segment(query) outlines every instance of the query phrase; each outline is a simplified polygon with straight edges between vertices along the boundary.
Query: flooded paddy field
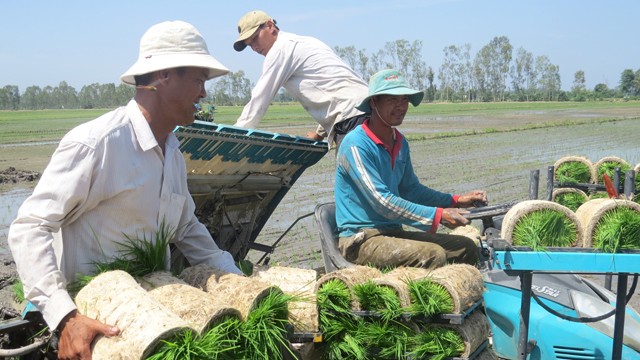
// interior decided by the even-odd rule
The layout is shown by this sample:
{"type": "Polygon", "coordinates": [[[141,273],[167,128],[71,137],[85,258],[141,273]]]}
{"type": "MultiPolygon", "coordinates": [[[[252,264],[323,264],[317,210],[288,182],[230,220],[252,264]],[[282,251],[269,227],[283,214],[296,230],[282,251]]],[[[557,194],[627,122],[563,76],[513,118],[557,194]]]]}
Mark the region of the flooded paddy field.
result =
{"type": "MultiPolygon", "coordinates": [[[[539,198],[546,197],[546,169],[561,157],[572,155],[584,156],[595,162],[606,156],[619,156],[634,166],[640,162],[640,103],[634,107],[543,110],[518,110],[491,112],[451,113],[444,115],[416,114],[411,112],[399,128],[409,139],[415,172],[426,185],[442,191],[462,193],[475,189],[486,189],[491,204],[528,199],[530,174],[532,170],[540,170],[539,198]]],[[[272,254],[251,250],[246,258],[255,262],[267,256],[271,264],[318,269],[323,268],[318,229],[313,216],[309,216],[296,223],[287,234],[283,234],[297,219],[313,212],[318,204],[334,201],[333,190],[335,163],[334,152],[330,151],[324,158],[304,173],[293,186],[264,227],[256,242],[275,246],[272,254]]],[[[30,194],[33,184],[22,183],[18,185],[0,185],[0,258],[4,258],[5,270],[11,270],[10,254],[7,250],[6,237],[9,225],[23,200],[30,194]]],[[[48,144],[39,146],[4,148],[0,153],[0,168],[25,164],[29,170],[43,170],[54,147],[48,144]]],[[[302,135],[315,127],[311,124],[306,127],[267,128],[270,131],[302,135]]],[[[640,308],[636,294],[633,305],[636,309],[640,308]]]]}

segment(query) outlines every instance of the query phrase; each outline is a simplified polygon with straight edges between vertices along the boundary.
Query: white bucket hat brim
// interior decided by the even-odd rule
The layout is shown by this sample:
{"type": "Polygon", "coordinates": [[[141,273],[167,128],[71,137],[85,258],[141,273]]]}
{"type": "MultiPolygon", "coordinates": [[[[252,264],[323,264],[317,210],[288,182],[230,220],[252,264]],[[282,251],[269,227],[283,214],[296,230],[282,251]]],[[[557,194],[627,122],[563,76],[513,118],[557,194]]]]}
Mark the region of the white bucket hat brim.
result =
{"type": "Polygon", "coordinates": [[[140,50],[138,60],[120,77],[123,82],[130,85],[135,85],[135,76],[166,69],[182,67],[195,67],[209,69],[208,80],[229,73],[229,69],[224,66],[209,53],[205,40],[194,26],[182,21],[167,21],[153,26],[143,35],[140,41],[140,50]]]}

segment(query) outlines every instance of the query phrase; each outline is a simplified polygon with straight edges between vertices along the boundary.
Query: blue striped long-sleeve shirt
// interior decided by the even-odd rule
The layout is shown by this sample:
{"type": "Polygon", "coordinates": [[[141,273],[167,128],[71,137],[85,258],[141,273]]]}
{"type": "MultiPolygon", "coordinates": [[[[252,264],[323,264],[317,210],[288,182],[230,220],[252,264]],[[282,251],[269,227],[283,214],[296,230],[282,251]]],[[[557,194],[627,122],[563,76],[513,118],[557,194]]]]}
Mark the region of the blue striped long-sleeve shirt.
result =
{"type": "Polygon", "coordinates": [[[338,152],[335,185],[336,219],[340,237],[352,236],[362,228],[399,229],[404,224],[421,230],[435,232],[440,221],[443,208],[456,206],[458,196],[437,191],[421,184],[412,167],[408,142],[396,129],[396,144],[392,150],[387,147],[368,129],[368,121],[350,132],[343,140],[338,152]]]}

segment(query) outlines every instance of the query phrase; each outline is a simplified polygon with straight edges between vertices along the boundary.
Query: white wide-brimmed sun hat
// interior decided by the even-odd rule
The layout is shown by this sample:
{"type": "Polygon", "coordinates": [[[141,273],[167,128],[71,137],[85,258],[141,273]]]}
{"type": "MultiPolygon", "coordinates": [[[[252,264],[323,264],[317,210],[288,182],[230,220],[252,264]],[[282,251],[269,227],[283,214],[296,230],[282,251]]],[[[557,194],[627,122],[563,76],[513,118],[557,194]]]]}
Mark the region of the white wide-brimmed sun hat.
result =
{"type": "Polygon", "coordinates": [[[224,66],[209,53],[205,40],[197,29],[192,25],[183,21],[167,21],[152,26],[145,32],[140,41],[139,57],[134,65],[121,75],[122,82],[131,85],[135,85],[135,76],[149,73],[160,70],[181,67],[195,67],[209,69],[208,80],[229,73],[229,69],[224,66]]]}

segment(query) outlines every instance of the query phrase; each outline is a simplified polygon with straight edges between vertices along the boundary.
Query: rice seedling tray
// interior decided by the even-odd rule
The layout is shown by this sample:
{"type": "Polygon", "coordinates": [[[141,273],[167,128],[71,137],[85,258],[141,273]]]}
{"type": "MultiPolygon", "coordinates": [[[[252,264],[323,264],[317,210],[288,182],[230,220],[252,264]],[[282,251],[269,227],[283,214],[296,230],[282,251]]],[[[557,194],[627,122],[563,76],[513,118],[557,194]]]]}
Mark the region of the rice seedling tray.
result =
{"type": "MultiPolygon", "coordinates": [[[[471,360],[475,359],[480,356],[483,352],[488,346],[489,344],[489,340],[487,339],[474,351],[467,357],[447,357],[443,359],[446,360],[471,360]]],[[[415,360],[415,358],[411,356],[409,356],[405,359],[410,360],[415,360]]]]}
{"type": "MultiPolygon", "coordinates": [[[[460,325],[464,323],[464,319],[471,315],[475,311],[479,308],[483,301],[481,297],[471,306],[460,314],[438,314],[429,318],[422,316],[411,315],[410,313],[405,313],[401,314],[402,320],[423,323],[432,323],[460,325]]],[[[374,318],[382,318],[383,316],[380,312],[374,311],[352,310],[351,313],[356,316],[374,318]]]]}

